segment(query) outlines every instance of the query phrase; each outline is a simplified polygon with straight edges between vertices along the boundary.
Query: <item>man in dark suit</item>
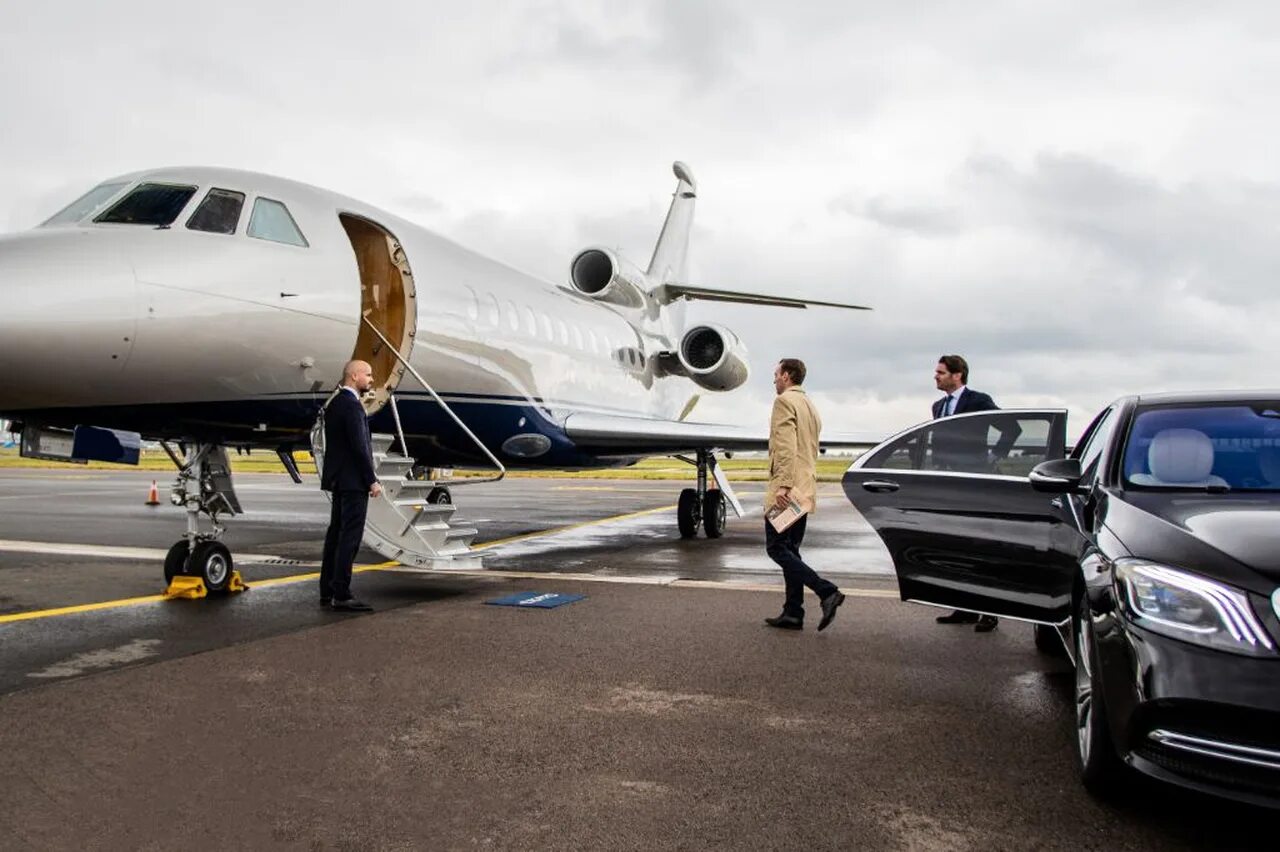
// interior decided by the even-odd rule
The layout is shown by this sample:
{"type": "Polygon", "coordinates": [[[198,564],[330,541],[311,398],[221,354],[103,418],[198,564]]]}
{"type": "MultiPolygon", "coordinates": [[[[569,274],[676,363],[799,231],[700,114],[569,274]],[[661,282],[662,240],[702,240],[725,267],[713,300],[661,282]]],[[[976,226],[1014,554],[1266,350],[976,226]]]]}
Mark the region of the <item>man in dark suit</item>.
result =
{"type": "MultiPolygon", "coordinates": [[[[935,419],[973,412],[999,410],[991,396],[967,387],[969,369],[966,360],[958,355],[942,355],[935,369],[935,386],[946,395],[932,404],[932,414],[935,419]]],[[[946,468],[945,460],[950,456],[960,457],[975,449],[980,450],[985,460],[986,452],[986,428],[981,435],[975,435],[972,441],[966,440],[966,435],[958,432],[954,437],[954,446],[948,448],[934,447],[935,456],[946,468]]],[[[998,626],[998,619],[992,616],[957,610],[947,615],[937,617],[936,621],[943,624],[964,623],[974,623],[976,632],[990,632],[998,626]]]]}
{"type": "Polygon", "coordinates": [[[373,464],[371,439],[367,417],[359,397],[373,386],[371,365],[363,361],[353,359],[344,368],[343,385],[326,407],[324,418],[324,446],[321,488],[331,494],[331,517],[325,539],[320,577],[320,603],[337,611],[368,612],[373,608],[353,597],[350,590],[353,562],[362,540],[369,498],[381,496],[382,487],[377,481],[373,464]]]}

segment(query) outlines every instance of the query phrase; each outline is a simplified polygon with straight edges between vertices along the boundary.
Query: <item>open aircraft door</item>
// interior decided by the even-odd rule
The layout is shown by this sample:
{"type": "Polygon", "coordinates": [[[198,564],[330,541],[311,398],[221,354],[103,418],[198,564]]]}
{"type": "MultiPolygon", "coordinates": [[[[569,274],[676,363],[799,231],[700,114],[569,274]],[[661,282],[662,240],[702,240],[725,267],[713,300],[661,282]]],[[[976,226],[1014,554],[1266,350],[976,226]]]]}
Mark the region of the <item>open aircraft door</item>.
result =
{"type": "Polygon", "coordinates": [[[1032,490],[1027,474],[1040,461],[1065,456],[1065,410],[1009,410],[971,413],[933,420],[904,431],[865,454],[844,474],[843,487],[848,498],[880,536],[892,556],[902,599],[1039,622],[1058,623],[1069,613],[1073,563],[1053,547],[1054,525],[1063,522],[1055,515],[1050,496],[1032,490]]]}
{"type": "Polygon", "coordinates": [[[417,309],[417,290],[408,258],[401,244],[394,235],[374,221],[343,212],[340,219],[354,250],[359,268],[361,292],[361,320],[356,344],[350,358],[363,360],[371,364],[374,380],[373,392],[365,399],[366,412],[371,415],[386,405],[406,372],[402,362],[409,359],[416,333],[417,309]],[[381,335],[370,328],[371,323],[381,335]]]}

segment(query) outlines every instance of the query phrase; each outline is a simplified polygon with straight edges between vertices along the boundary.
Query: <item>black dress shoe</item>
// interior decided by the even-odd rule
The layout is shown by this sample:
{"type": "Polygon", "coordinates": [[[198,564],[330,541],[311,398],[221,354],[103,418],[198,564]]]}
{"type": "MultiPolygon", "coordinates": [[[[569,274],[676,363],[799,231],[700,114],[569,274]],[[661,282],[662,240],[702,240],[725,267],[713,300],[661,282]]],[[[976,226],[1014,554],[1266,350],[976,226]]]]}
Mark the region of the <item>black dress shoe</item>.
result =
{"type": "Polygon", "coordinates": [[[332,598],[326,597],[320,597],[320,606],[323,608],[329,608],[332,604],[332,598]]]}
{"type": "Polygon", "coordinates": [[[788,630],[803,630],[803,623],[802,619],[789,615],[784,614],[776,617],[770,617],[763,620],[768,626],[788,630]]]}
{"type": "Polygon", "coordinates": [[[831,623],[835,616],[837,608],[845,601],[845,595],[837,590],[822,600],[821,605],[823,615],[817,627],[817,631],[822,631],[831,623]]]}
{"type": "Polygon", "coordinates": [[[978,620],[974,628],[975,632],[982,633],[991,632],[997,628],[999,621],[995,616],[983,615],[978,620]]]}
{"type": "Polygon", "coordinates": [[[334,600],[332,604],[332,609],[336,611],[353,612],[372,612],[373,608],[367,604],[354,598],[342,600],[334,600]]]}
{"type": "Polygon", "coordinates": [[[957,610],[948,615],[943,616],[939,616],[934,620],[940,624],[953,624],[974,623],[979,620],[978,614],[965,611],[957,610]]]}

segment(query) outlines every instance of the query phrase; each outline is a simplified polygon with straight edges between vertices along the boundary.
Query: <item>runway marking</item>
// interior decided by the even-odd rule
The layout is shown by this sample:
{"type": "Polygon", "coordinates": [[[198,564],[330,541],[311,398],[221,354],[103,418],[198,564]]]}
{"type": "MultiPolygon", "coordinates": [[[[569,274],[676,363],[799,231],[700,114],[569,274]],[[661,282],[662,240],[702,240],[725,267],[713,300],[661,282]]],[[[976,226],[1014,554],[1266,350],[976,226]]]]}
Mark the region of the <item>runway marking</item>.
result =
{"type": "MultiPolygon", "coordinates": [[[[479,569],[424,569],[408,567],[394,561],[355,566],[353,573],[376,571],[423,574],[430,576],[588,582],[630,585],[656,585],[674,588],[707,589],[733,591],[778,591],[780,585],[729,581],[697,580],[666,576],[605,576],[581,573],[557,572],[531,572],[479,569]]],[[[163,558],[165,552],[158,549],[116,547],[0,540],[0,551],[109,556],[116,558],[163,558]]],[[[127,607],[163,601],[161,594],[1,615],[0,624],[127,607]]],[[[677,507],[669,505],[494,540],[473,546],[472,550],[477,551],[519,541],[550,536],[578,529],[671,511],[677,507]]],[[[283,577],[247,580],[250,588],[292,584],[318,579],[319,571],[283,577]]],[[[841,588],[845,594],[853,597],[898,598],[897,590],[841,588]]],[[[237,558],[242,562],[273,560],[279,557],[246,554],[237,558]]]]}
{"type": "Polygon", "coordinates": [[[572,524],[547,530],[532,532],[486,542],[473,546],[472,551],[481,550],[528,539],[553,535],[577,529],[675,510],[675,504],[613,516],[606,518],[572,524]]]}
{"type": "MultiPolygon", "coordinates": [[[[168,549],[126,547],[88,544],[39,542],[19,540],[0,540],[0,552],[12,552],[54,555],[92,556],[101,558],[145,560],[164,560],[168,549]]],[[[237,563],[253,564],[280,561],[281,557],[265,554],[237,554],[234,558],[237,563]]]]}

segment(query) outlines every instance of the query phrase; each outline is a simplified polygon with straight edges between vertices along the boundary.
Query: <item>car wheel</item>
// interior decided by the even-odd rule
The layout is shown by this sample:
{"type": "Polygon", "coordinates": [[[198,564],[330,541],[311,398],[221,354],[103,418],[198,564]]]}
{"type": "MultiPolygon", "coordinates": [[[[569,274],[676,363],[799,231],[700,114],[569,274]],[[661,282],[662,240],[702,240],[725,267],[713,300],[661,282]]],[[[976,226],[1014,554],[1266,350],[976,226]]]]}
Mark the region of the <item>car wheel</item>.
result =
{"type": "Polygon", "coordinates": [[[1075,674],[1075,693],[1077,749],[1082,782],[1091,793],[1104,794],[1112,791],[1124,768],[1116,753],[1108,726],[1087,597],[1082,594],[1073,623],[1073,637],[1076,657],[1075,674]]]}

